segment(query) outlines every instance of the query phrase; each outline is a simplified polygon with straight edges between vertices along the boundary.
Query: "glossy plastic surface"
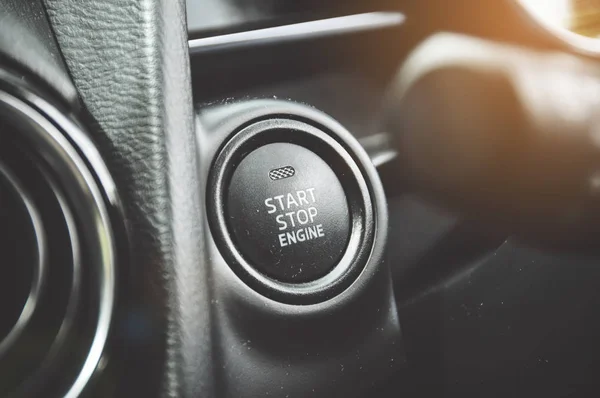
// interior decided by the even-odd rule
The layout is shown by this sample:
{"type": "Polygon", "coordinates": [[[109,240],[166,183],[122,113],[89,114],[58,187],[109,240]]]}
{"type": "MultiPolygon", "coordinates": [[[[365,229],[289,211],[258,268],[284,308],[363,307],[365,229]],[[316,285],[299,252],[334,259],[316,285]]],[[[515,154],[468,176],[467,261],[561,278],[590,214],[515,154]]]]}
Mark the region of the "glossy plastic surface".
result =
{"type": "Polygon", "coordinates": [[[311,151],[296,144],[284,143],[272,143],[258,148],[246,156],[234,170],[228,189],[226,209],[226,216],[236,244],[245,257],[249,258],[253,267],[279,281],[295,284],[312,281],[326,275],[335,267],[346,248],[350,232],[350,216],[344,190],[335,174],[323,159],[311,151]]]}

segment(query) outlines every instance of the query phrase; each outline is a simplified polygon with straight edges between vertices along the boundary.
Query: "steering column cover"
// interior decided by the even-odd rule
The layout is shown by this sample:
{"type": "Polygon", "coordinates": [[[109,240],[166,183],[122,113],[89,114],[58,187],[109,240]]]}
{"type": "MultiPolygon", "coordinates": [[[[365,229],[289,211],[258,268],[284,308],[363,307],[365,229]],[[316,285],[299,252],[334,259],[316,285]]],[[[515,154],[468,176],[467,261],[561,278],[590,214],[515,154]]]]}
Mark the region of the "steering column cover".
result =
{"type": "Polygon", "coordinates": [[[120,190],[127,211],[132,262],[129,271],[137,289],[131,306],[132,316],[139,317],[145,326],[143,336],[124,336],[129,350],[124,396],[212,396],[210,339],[205,271],[201,242],[203,228],[199,210],[202,200],[196,190],[189,188],[197,185],[195,144],[192,126],[192,104],[184,0],[100,0],[83,2],[78,0],[44,0],[50,20],[68,67],[89,114],[87,120],[120,190]]]}

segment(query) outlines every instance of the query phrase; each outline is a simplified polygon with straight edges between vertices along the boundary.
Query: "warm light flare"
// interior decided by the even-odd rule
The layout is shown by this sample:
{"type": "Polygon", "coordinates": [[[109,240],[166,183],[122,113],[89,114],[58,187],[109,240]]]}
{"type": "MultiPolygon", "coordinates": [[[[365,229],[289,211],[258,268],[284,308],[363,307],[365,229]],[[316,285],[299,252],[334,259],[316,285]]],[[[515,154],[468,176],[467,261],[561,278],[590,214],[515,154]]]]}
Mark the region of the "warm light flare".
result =
{"type": "Polygon", "coordinates": [[[532,14],[541,19],[556,26],[567,28],[570,26],[571,14],[572,9],[571,4],[571,0],[520,0],[523,4],[532,14]]]}
{"type": "Polygon", "coordinates": [[[563,29],[579,35],[596,39],[600,37],[600,0],[518,0],[532,15],[545,25],[555,28],[563,29]]]}

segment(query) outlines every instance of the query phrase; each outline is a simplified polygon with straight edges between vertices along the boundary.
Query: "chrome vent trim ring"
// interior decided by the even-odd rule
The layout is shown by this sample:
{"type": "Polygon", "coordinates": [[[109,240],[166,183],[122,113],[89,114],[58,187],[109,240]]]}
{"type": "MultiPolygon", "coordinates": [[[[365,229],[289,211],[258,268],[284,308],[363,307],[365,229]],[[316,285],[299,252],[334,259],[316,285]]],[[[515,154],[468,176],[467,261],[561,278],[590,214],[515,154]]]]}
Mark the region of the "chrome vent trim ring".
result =
{"type": "MultiPolygon", "coordinates": [[[[115,185],[98,151],[90,138],[69,115],[53,105],[33,90],[15,81],[10,74],[0,69],[0,120],[8,120],[19,127],[19,137],[44,165],[38,166],[55,195],[55,199],[63,209],[63,215],[70,229],[76,228],[76,236],[71,236],[74,263],[79,262],[86,271],[88,285],[91,289],[89,305],[93,310],[94,319],[90,323],[89,343],[69,375],[64,381],[53,382],[62,397],[73,398],[80,396],[96,373],[106,352],[115,306],[117,282],[117,258],[120,253],[123,242],[117,242],[117,238],[126,234],[115,234],[115,219],[123,223],[122,207],[117,194],[115,185]],[[86,257],[79,252],[77,239],[85,249],[86,257]],[[76,222],[70,221],[67,213],[71,213],[76,222]]],[[[71,328],[72,318],[64,322],[57,333],[57,338],[65,338],[71,328]]],[[[66,345],[58,344],[49,348],[49,358],[59,350],[65,350],[66,345]]],[[[39,364],[41,369],[51,370],[54,364],[49,360],[39,364]]]]}

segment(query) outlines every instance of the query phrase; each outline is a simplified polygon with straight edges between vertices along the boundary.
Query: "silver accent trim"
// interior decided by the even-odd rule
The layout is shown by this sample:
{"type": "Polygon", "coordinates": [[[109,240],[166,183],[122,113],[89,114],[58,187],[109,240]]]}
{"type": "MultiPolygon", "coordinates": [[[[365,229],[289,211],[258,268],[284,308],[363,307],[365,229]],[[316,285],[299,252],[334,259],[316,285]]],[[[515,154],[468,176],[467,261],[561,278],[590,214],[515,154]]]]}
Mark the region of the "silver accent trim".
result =
{"type": "Polygon", "coordinates": [[[190,55],[221,50],[234,47],[242,47],[302,40],[321,37],[375,30],[394,27],[402,25],[406,18],[401,12],[372,12],[299,23],[275,27],[189,40],[190,55]]]}
{"type": "Polygon", "coordinates": [[[394,147],[393,141],[391,135],[388,133],[383,132],[361,138],[359,141],[371,159],[373,164],[377,169],[392,161],[398,157],[398,153],[394,147]]]}
{"type": "MultiPolygon", "coordinates": [[[[73,190],[79,198],[73,204],[75,209],[85,213],[87,220],[81,220],[84,226],[98,246],[97,267],[93,267],[93,280],[97,285],[99,293],[97,306],[98,316],[94,335],[82,367],[65,394],[63,398],[75,398],[79,397],[94,374],[102,358],[110,329],[115,301],[116,277],[116,244],[108,211],[105,205],[102,193],[94,177],[77,151],[58,128],[29,105],[11,94],[0,90],[0,104],[11,110],[14,115],[29,124],[30,129],[24,129],[32,143],[41,147],[41,157],[56,168],[55,173],[65,179],[72,179],[73,190]]],[[[72,124],[70,133],[83,134],[72,124]]]]}
{"type": "Polygon", "coordinates": [[[70,290],[68,303],[65,309],[65,313],[62,324],[59,328],[52,344],[50,345],[45,358],[40,364],[37,373],[43,374],[52,369],[61,350],[67,349],[67,340],[75,324],[75,320],[80,304],[80,300],[82,280],[82,268],[80,240],[74,215],[68,204],[63,192],[59,188],[55,179],[45,170],[38,168],[40,173],[46,181],[49,187],[53,193],[63,216],[67,233],[71,242],[72,272],[72,285],[70,290]]]}
{"type": "MultiPolygon", "coordinates": [[[[4,339],[0,339],[0,360],[4,355],[21,336],[32,318],[42,291],[45,279],[47,264],[46,249],[47,251],[46,235],[41,216],[30,195],[13,173],[8,170],[4,164],[0,162],[0,180],[5,180],[19,197],[22,205],[28,216],[32,227],[37,251],[37,262],[35,266],[29,294],[24,306],[18,319],[4,339]]],[[[13,264],[13,266],[23,266],[20,264],[13,264]]]]}

